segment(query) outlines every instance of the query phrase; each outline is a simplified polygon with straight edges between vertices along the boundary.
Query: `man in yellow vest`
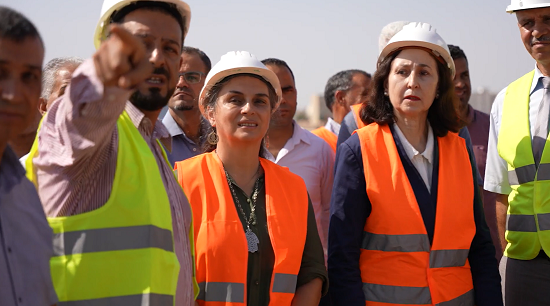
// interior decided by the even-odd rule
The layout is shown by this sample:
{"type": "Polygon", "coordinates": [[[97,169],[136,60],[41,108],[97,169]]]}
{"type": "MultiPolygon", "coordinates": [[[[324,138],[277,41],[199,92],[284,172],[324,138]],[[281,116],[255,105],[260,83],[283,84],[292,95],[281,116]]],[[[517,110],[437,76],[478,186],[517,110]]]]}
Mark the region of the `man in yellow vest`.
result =
{"type": "Polygon", "coordinates": [[[36,184],[54,234],[54,256],[50,262],[53,283],[61,305],[140,305],[193,306],[195,297],[193,274],[192,219],[190,206],[168,163],[160,142],[169,148],[171,138],[167,130],[157,119],[162,108],[166,105],[176,86],[183,42],[190,26],[190,7],[180,0],[139,1],[121,0],[105,0],[95,34],[94,40],[97,50],[91,59],[85,60],[74,73],[66,94],[52,103],[45,116],[27,165],[28,174],[36,184]]]}
{"type": "Polygon", "coordinates": [[[505,248],[501,269],[505,280],[504,289],[506,306],[525,305],[548,305],[547,293],[550,288],[550,202],[550,147],[548,140],[548,122],[550,111],[550,77],[550,0],[512,0],[506,12],[516,14],[521,37],[526,49],[536,62],[535,69],[507,86],[496,97],[491,111],[487,161],[484,185],[485,189],[498,194],[496,207],[497,221],[501,243],[505,248]]]}

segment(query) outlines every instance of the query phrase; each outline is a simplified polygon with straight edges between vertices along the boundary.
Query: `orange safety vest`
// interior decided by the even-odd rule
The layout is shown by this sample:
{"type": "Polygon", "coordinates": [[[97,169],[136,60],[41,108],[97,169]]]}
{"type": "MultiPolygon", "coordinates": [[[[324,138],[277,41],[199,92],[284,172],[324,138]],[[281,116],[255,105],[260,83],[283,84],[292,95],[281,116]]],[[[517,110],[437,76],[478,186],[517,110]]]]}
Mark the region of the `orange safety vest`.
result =
{"type": "Polygon", "coordinates": [[[327,129],[323,126],[311,131],[311,132],[321,138],[330,145],[334,152],[336,152],[337,140],[337,135],[333,133],[327,129]]]}
{"type": "MultiPolygon", "coordinates": [[[[196,248],[196,276],[200,291],[197,301],[201,305],[247,305],[247,283],[248,249],[244,231],[227,182],[223,166],[216,154],[213,152],[204,154],[176,163],[175,168],[178,174],[178,179],[193,209],[194,229],[196,248]]],[[[300,269],[307,231],[308,197],[306,186],[302,179],[288,170],[260,157],[260,162],[265,174],[265,182],[267,226],[275,257],[273,273],[271,280],[270,305],[277,306],[291,305],[296,289],[298,273],[300,269]]]]}
{"type": "Polygon", "coordinates": [[[351,111],[353,112],[354,116],[358,129],[360,129],[366,126],[364,122],[361,120],[360,116],[360,112],[362,104],[356,104],[351,106],[351,111]]]}
{"type": "Polygon", "coordinates": [[[473,209],[474,193],[472,169],[464,140],[453,133],[437,138],[439,150],[439,170],[436,218],[433,242],[431,246],[416,198],[402,163],[389,126],[374,123],[357,131],[360,140],[365,174],[367,194],[372,206],[372,211],[365,224],[360,259],[360,266],[366,303],[367,306],[396,305],[458,305],[465,306],[474,305],[473,281],[468,260],[469,249],[476,231],[473,209]]]}

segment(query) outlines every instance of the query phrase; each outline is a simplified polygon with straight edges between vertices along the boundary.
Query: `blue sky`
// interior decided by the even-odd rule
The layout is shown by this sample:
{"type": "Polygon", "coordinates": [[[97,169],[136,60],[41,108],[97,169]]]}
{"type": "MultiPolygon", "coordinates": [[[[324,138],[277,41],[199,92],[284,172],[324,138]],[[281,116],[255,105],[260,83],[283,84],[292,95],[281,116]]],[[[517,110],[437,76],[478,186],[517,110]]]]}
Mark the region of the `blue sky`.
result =
{"type": "MultiPolygon", "coordinates": [[[[515,16],[504,12],[509,1],[485,0],[437,1],[431,0],[374,0],[322,1],[300,0],[257,1],[243,0],[188,0],[192,10],[191,28],[185,44],[203,49],[215,64],[226,51],[243,50],[252,52],[260,59],[275,57],[286,60],[295,73],[298,92],[299,108],[305,108],[312,94],[322,93],[327,80],[332,74],[345,69],[362,69],[373,73],[378,54],[378,38],[381,28],[388,23],[397,20],[421,21],[431,23],[448,43],[458,45],[466,52],[469,60],[473,88],[483,86],[497,92],[512,81],[534,68],[534,61],[525,50],[520,39],[515,16]]],[[[6,5],[21,11],[36,24],[46,43],[46,61],[59,56],[77,56],[88,58],[94,53],[92,37],[99,17],[102,0],[51,0],[47,1],[29,0],[0,0],[0,5],[6,5]]]]}

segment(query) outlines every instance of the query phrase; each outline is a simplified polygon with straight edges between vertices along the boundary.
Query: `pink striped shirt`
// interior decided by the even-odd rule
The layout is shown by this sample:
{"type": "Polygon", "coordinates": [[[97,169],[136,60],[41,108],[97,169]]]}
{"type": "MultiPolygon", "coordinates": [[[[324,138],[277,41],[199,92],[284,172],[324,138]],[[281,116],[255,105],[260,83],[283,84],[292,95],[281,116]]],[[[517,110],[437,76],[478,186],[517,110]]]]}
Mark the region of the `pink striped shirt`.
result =
{"type": "Polygon", "coordinates": [[[109,199],[117,166],[118,137],[116,123],[121,113],[126,110],[130,118],[149,146],[156,160],[171,206],[175,248],[176,254],[181,266],[176,295],[176,306],[194,306],[194,298],[192,282],[193,265],[188,236],[191,223],[191,208],[181,188],[174,177],[171,168],[164,159],[157,139],[169,144],[171,141],[170,134],[160,121],[156,122],[154,128],[152,122],[138,109],[127,101],[132,92],[116,88],[105,88],[97,77],[93,61],[89,58],[75,72],[65,95],[54,102],[45,117],[38,135],[40,144],[38,157],[33,160],[36,168],[40,197],[48,217],[76,215],[94,210],[103,206],[109,199]]]}

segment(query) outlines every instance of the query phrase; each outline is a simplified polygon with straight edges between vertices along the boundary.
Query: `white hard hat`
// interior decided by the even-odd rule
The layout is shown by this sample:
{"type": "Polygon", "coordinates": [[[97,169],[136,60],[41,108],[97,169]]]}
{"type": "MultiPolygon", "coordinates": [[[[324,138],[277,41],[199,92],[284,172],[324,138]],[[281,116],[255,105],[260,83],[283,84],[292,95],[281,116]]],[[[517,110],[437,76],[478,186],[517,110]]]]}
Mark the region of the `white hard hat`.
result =
{"type": "MultiPolygon", "coordinates": [[[[121,9],[126,6],[139,1],[144,1],[142,0],[104,0],[102,7],[101,12],[100,18],[96,27],[94,38],[94,44],[97,50],[98,49],[104,37],[107,35],[106,30],[109,25],[109,21],[111,17],[114,12],[121,9]]],[[[184,19],[184,39],[187,34],[189,30],[191,17],[191,11],[189,5],[183,1],[179,0],[149,0],[147,1],[159,2],[163,2],[173,4],[176,6],[179,12],[184,19]]]]}
{"type": "Polygon", "coordinates": [[[401,31],[404,26],[410,23],[409,21],[396,21],[388,24],[382,28],[379,38],[379,52],[383,51],[382,50],[393,36],[400,31],[401,31]]]}
{"type": "Polygon", "coordinates": [[[415,22],[411,22],[403,27],[403,29],[392,37],[388,43],[381,52],[378,59],[378,64],[380,64],[384,59],[388,55],[399,49],[407,47],[423,47],[431,50],[436,57],[440,57],[444,60],[451,72],[451,77],[454,78],[455,72],[455,66],[446,42],[442,38],[436,31],[434,27],[427,23],[415,22]]]}
{"type": "Polygon", "coordinates": [[[508,13],[512,13],[519,10],[533,9],[538,8],[546,7],[550,7],[550,2],[547,1],[549,0],[511,0],[511,4],[506,8],[506,12],[508,13]]]}
{"type": "Polygon", "coordinates": [[[270,70],[252,54],[246,51],[231,51],[221,57],[220,61],[211,69],[206,78],[204,87],[202,89],[199,98],[200,102],[199,105],[202,113],[204,111],[202,102],[209,90],[217,83],[226,77],[231,75],[248,73],[260,76],[273,86],[278,97],[278,102],[274,108],[275,110],[278,106],[282,97],[282,92],[279,80],[276,74],[270,70]]]}

